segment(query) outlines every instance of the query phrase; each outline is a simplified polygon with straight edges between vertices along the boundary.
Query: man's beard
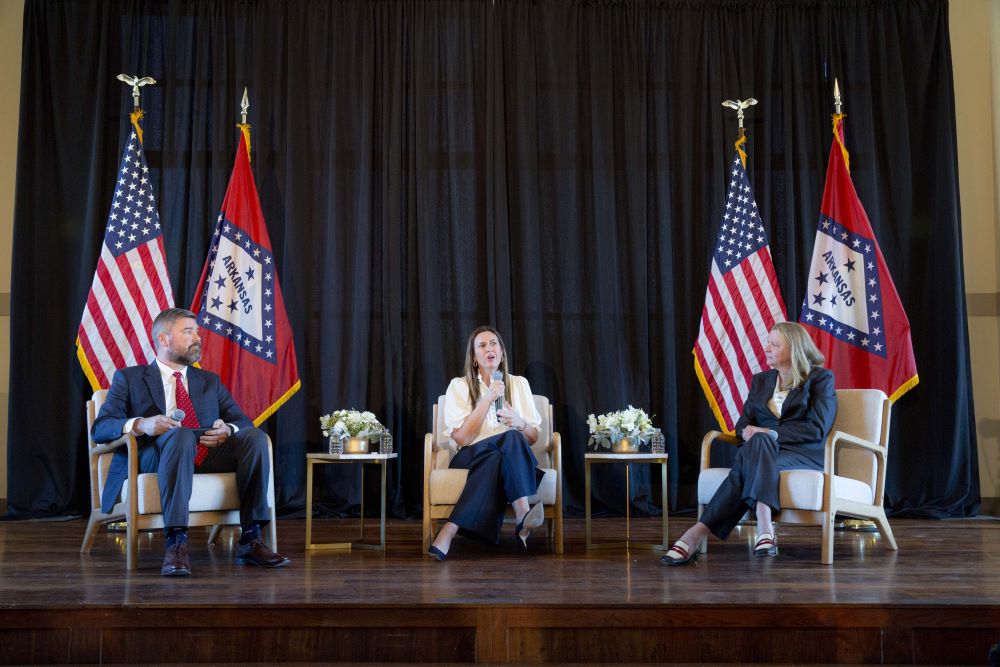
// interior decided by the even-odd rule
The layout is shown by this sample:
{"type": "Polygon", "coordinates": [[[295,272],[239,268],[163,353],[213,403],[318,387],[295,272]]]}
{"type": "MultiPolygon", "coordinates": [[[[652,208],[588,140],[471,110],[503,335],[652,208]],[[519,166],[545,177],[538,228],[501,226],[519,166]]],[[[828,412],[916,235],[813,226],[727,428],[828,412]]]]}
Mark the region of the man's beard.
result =
{"type": "Polygon", "coordinates": [[[189,347],[186,353],[182,354],[178,354],[171,351],[170,356],[170,360],[174,363],[190,366],[196,363],[200,360],[201,352],[201,346],[196,344],[189,347]]]}

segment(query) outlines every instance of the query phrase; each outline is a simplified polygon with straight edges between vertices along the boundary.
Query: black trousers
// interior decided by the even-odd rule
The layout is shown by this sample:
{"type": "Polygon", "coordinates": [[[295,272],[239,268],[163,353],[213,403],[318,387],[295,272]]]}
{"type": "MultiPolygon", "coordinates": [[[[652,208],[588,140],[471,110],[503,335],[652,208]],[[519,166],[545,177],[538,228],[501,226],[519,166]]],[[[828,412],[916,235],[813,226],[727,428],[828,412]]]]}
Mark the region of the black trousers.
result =
{"type": "Polygon", "coordinates": [[[194,467],[197,439],[191,429],[175,428],[161,435],[139,451],[139,473],[157,473],[164,527],[184,527],[188,525],[190,499],[194,473],[235,472],[240,501],[240,525],[245,528],[253,523],[268,524],[271,517],[267,505],[267,492],[270,470],[267,448],[267,436],[257,428],[242,428],[217,447],[211,448],[201,466],[194,467]]]}
{"type": "Polygon", "coordinates": [[[768,434],[758,433],[738,448],[735,459],[729,473],[705,509],[700,519],[718,538],[725,540],[748,509],[755,509],[758,502],[766,503],[775,513],[780,512],[780,474],[781,470],[800,469],[822,470],[822,466],[802,454],[782,449],[776,440],[768,434]]]}
{"type": "Polygon", "coordinates": [[[499,543],[506,505],[519,498],[534,495],[544,474],[537,466],[537,461],[525,436],[519,431],[507,431],[460,449],[451,461],[448,468],[463,468],[469,471],[467,482],[448,520],[457,525],[461,534],[488,540],[495,544],[499,543]]]}

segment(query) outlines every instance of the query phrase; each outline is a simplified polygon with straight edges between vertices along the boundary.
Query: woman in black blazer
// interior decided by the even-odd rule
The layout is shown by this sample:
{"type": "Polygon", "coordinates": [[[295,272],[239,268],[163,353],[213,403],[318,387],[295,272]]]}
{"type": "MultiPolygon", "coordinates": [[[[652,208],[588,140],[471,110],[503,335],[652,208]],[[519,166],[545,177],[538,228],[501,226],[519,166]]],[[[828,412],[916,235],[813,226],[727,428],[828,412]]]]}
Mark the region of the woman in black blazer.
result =
{"type": "Polygon", "coordinates": [[[837,410],[833,373],[822,367],[824,359],[804,328],[797,323],[783,322],[775,325],[769,335],[765,350],[766,362],[772,369],[755,375],[735,431],[742,439],[729,474],[706,507],[699,521],[682,536],[660,560],[665,565],[678,565],[690,562],[698,553],[697,547],[710,531],[723,541],[749,508],[756,511],[758,533],[753,552],[753,556],[776,556],[778,551],[772,523],[772,512],[780,512],[779,489],[780,471],[792,469],[823,469],[825,439],[833,425],[837,410]]]}

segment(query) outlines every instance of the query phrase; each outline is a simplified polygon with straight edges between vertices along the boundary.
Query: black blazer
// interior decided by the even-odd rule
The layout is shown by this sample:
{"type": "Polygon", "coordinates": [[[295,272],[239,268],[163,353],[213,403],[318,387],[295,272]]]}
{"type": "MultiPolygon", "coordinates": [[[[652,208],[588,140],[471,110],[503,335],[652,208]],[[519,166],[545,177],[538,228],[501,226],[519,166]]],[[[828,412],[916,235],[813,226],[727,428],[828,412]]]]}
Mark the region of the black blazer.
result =
{"type": "Polygon", "coordinates": [[[800,453],[822,466],[824,462],[824,450],[826,438],[832,428],[837,412],[837,400],[834,385],[834,376],[830,370],[816,366],[799,386],[791,390],[783,404],[781,417],[775,417],[766,405],[773,395],[779,372],[773,369],[759,373],[753,376],[750,390],[743,408],[742,414],[735,427],[736,436],[742,438],[742,430],[749,425],[759,426],[775,431],[778,435],[778,443],[781,448],[800,453]]]}
{"type": "MultiPolygon", "coordinates": [[[[100,443],[109,442],[119,438],[128,419],[146,417],[164,414],[166,410],[164,390],[158,365],[155,361],[148,365],[124,368],[115,372],[110,389],[92,428],[93,441],[100,443]]],[[[253,427],[253,423],[243,412],[216,374],[192,366],[187,369],[188,390],[201,427],[210,427],[218,418],[241,429],[253,427]]],[[[118,448],[113,457],[102,497],[102,511],[110,512],[117,499],[123,482],[127,476],[127,454],[124,448],[118,448]]],[[[138,440],[140,447],[154,439],[142,435],[138,440]]]]}

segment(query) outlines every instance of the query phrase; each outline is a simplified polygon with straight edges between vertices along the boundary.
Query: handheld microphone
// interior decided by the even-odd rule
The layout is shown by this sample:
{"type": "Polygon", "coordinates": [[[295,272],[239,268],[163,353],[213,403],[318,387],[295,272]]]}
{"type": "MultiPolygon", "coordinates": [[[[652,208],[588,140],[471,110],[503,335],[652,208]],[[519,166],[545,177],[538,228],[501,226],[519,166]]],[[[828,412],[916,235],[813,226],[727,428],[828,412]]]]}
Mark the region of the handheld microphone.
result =
{"type": "Polygon", "coordinates": [[[172,412],[171,417],[178,422],[182,422],[185,417],[185,412],[178,408],[172,412]]]}
{"type": "MultiPolygon", "coordinates": [[[[498,370],[494,370],[491,375],[491,379],[494,381],[503,381],[503,373],[498,370]]],[[[502,395],[495,400],[495,410],[498,411],[503,408],[503,402],[504,398],[502,395]]]]}

